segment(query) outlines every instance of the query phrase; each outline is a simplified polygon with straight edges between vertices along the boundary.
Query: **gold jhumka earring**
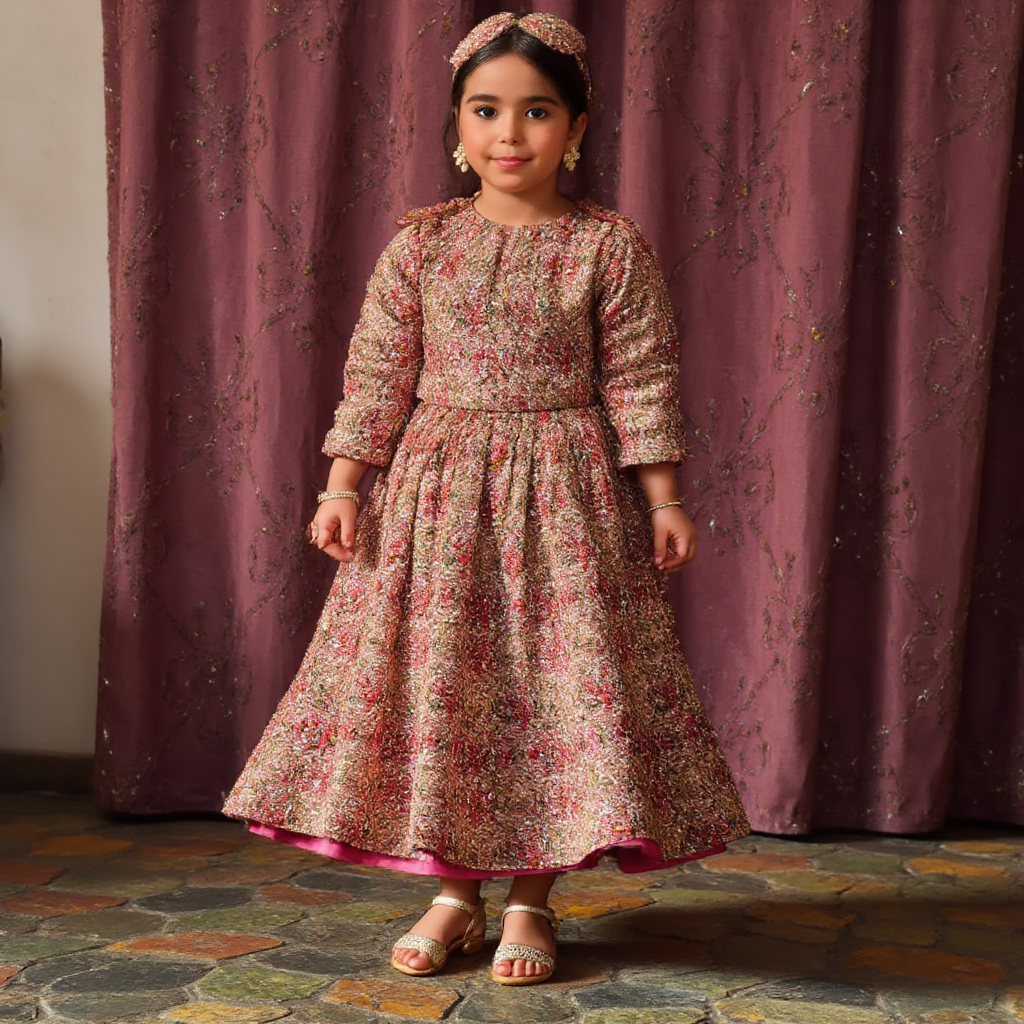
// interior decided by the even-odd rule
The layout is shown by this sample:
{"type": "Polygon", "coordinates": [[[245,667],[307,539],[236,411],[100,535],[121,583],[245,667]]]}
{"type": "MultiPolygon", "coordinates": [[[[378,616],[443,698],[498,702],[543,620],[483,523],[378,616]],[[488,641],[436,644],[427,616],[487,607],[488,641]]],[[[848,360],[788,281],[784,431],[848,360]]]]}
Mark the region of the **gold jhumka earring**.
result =
{"type": "Polygon", "coordinates": [[[461,140],[452,155],[456,164],[461,169],[462,173],[466,173],[470,167],[465,149],[461,140]]]}
{"type": "Polygon", "coordinates": [[[563,156],[563,162],[567,170],[571,172],[573,171],[580,157],[580,152],[574,143],[566,152],[563,156]]]}

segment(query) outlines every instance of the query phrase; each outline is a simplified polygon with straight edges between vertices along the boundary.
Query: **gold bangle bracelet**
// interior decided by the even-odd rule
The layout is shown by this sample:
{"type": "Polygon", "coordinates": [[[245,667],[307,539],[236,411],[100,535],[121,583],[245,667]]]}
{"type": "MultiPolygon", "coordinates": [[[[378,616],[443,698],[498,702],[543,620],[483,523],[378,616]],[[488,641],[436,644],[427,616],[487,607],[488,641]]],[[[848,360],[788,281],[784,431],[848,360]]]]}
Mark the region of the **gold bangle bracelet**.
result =
{"type": "Polygon", "coordinates": [[[334,491],[324,491],[319,493],[317,497],[318,505],[326,501],[341,498],[350,498],[355,501],[358,509],[359,503],[359,497],[358,492],[351,490],[338,490],[334,491]]]}
{"type": "Polygon", "coordinates": [[[649,512],[662,508],[672,506],[682,506],[682,501],[677,500],[651,506],[646,510],[649,512]]]}

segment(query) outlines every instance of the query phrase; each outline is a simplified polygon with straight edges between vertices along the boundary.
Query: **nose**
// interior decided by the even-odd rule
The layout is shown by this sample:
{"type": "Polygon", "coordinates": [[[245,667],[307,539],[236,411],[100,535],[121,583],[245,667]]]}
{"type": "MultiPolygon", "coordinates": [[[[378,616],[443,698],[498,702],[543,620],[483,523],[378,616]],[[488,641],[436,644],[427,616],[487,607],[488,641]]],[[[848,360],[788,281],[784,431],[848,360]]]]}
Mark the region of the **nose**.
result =
{"type": "Polygon", "coordinates": [[[513,112],[509,112],[501,118],[498,128],[498,138],[499,142],[510,145],[520,141],[521,135],[521,129],[519,125],[518,120],[513,112]]]}

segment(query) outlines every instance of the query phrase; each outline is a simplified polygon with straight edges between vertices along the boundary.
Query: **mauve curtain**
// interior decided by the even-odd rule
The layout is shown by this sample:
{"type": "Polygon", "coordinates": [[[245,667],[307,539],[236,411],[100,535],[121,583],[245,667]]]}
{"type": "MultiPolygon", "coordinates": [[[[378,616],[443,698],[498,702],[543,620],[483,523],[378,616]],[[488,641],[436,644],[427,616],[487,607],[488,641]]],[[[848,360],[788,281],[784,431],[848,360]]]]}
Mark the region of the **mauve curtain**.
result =
{"type": "MultiPolygon", "coordinates": [[[[572,20],[587,34],[599,91],[573,187],[638,219],[661,256],[683,336],[680,388],[694,453],[680,480],[703,536],[701,558],[672,581],[681,638],[757,829],[784,834],[835,825],[896,832],[932,829],[950,815],[1024,823],[1024,374],[1021,349],[1024,236],[1024,104],[1017,105],[1024,10],[1007,0],[575,2],[537,4],[572,20]]],[[[318,450],[340,392],[346,347],[370,269],[404,209],[446,197],[450,163],[439,141],[450,71],[445,58],[468,28],[501,4],[404,0],[224,3],[219,0],[105,0],[115,431],[102,635],[96,785],[101,806],[138,813],[216,809],[299,664],[332,572],[301,536],[328,465],[318,450]]]]}

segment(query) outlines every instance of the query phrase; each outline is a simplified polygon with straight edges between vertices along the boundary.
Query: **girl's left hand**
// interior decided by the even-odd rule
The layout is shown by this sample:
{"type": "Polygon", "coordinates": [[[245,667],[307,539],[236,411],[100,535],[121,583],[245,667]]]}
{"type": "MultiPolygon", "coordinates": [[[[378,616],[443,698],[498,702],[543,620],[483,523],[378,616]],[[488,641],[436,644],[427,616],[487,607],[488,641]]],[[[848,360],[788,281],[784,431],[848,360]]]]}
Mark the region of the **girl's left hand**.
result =
{"type": "Polygon", "coordinates": [[[654,534],[654,563],[661,570],[667,572],[676,571],[693,560],[697,553],[698,535],[694,523],[680,506],[670,506],[650,512],[654,534]]]}

